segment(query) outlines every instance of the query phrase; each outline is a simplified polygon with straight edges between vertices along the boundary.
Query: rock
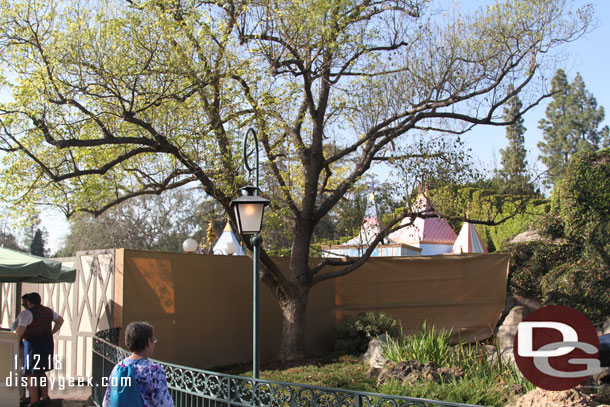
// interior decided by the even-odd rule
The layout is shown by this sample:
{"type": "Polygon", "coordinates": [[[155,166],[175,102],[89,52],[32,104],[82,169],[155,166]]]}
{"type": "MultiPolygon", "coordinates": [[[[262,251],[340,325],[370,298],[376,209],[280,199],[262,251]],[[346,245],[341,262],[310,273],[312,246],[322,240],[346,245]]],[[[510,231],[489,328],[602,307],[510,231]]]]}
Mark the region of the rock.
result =
{"type": "Polygon", "coordinates": [[[531,313],[528,307],[524,305],[517,305],[511,309],[504,321],[503,325],[517,325],[531,313]]]}
{"type": "Polygon", "coordinates": [[[464,376],[464,371],[458,367],[448,367],[436,368],[432,362],[425,363],[425,365],[417,361],[408,361],[388,366],[380,370],[377,382],[379,386],[392,378],[403,383],[408,383],[412,384],[421,380],[434,381],[438,383],[449,380],[453,378],[460,379],[464,376]]]}
{"type": "Polygon", "coordinates": [[[512,348],[517,330],[517,325],[502,325],[498,330],[496,335],[499,346],[502,349],[508,348],[512,348]]]}
{"type": "Polygon", "coordinates": [[[381,368],[377,367],[371,367],[368,371],[366,375],[368,376],[366,377],[377,378],[378,378],[381,372],[381,368]]]}
{"type": "Polygon", "coordinates": [[[598,373],[593,377],[595,386],[596,385],[610,385],[610,368],[606,367],[602,368],[600,372],[598,373]]]}
{"type": "Polygon", "coordinates": [[[528,297],[523,297],[518,295],[514,295],[514,300],[515,298],[516,305],[520,305],[525,306],[527,307],[530,313],[531,313],[542,307],[542,305],[541,301],[536,298],[528,297]]]}
{"type": "Polygon", "coordinates": [[[542,240],[542,237],[537,230],[528,230],[526,231],[521,233],[517,235],[508,242],[511,243],[520,243],[539,240],[542,240]]]}
{"type": "Polygon", "coordinates": [[[420,373],[425,365],[417,361],[406,361],[384,367],[381,371],[378,376],[378,384],[381,384],[390,379],[394,378],[402,382],[404,382],[410,374],[415,373],[420,373]]]}
{"type": "Polygon", "coordinates": [[[603,326],[603,334],[610,334],[610,318],[606,320],[603,326]]]}
{"type": "Polygon", "coordinates": [[[517,325],[531,313],[528,307],[524,305],[517,305],[510,310],[503,323],[497,330],[496,334],[499,345],[501,349],[512,348],[517,330],[517,325]]]}
{"type": "Polygon", "coordinates": [[[375,338],[370,341],[367,351],[362,355],[361,360],[366,363],[373,368],[381,368],[387,364],[388,360],[382,356],[382,348],[383,342],[387,341],[387,338],[385,334],[382,334],[379,338],[375,338]]]}
{"type": "Polygon", "coordinates": [[[606,404],[610,403],[610,385],[601,385],[603,386],[599,386],[597,390],[596,397],[597,402],[606,404]]]}

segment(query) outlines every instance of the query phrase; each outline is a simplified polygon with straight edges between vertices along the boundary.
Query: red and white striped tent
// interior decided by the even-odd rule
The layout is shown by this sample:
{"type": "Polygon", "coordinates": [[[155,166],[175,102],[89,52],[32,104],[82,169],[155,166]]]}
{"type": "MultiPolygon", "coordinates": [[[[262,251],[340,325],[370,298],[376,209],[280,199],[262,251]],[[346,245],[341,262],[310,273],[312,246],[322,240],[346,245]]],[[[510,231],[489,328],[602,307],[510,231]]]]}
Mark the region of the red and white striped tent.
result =
{"type": "Polygon", "coordinates": [[[474,225],[468,222],[464,222],[460,232],[453,246],[453,253],[489,253],[483,242],[474,225]]]}

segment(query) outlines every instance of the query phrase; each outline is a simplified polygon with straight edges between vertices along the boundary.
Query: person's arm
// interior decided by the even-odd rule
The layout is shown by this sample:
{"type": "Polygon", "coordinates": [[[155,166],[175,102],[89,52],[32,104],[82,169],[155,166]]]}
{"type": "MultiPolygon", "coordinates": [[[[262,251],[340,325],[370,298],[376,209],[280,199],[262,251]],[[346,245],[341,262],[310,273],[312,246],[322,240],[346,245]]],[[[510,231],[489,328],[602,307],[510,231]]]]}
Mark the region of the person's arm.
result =
{"type": "Polygon", "coordinates": [[[64,320],[61,316],[57,315],[57,318],[53,320],[54,326],[53,324],[52,334],[54,334],[60,330],[64,322],[64,320]]]}
{"type": "Polygon", "coordinates": [[[16,329],[15,332],[20,338],[26,330],[26,326],[19,325],[16,329]]]}
{"type": "Polygon", "coordinates": [[[28,325],[32,322],[33,318],[31,312],[27,310],[25,310],[20,313],[17,318],[17,322],[18,322],[16,330],[15,328],[15,333],[20,337],[22,336],[26,329],[28,325]]]}

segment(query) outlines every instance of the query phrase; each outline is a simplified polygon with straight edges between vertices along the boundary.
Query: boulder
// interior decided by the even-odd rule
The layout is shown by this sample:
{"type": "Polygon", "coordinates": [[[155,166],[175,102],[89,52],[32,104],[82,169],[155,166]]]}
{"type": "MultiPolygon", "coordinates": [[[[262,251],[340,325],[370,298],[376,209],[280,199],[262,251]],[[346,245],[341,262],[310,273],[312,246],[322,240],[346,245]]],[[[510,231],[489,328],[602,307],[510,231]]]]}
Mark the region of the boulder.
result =
{"type": "Polygon", "coordinates": [[[610,334],[610,318],[608,318],[603,325],[603,329],[602,333],[605,335],[606,334],[610,334]]]}
{"type": "Polygon", "coordinates": [[[382,347],[383,343],[387,341],[387,337],[384,333],[377,338],[373,338],[369,343],[367,351],[362,355],[361,360],[369,365],[373,369],[377,368],[377,369],[381,368],[387,364],[388,360],[382,356],[382,347]]]}
{"type": "Polygon", "coordinates": [[[531,313],[529,307],[525,305],[515,305],[510,311],[502,323],[497,329],[496,334],[499,345],[501,349],[512,348],[517,330],[518,324],[531,313]]]}

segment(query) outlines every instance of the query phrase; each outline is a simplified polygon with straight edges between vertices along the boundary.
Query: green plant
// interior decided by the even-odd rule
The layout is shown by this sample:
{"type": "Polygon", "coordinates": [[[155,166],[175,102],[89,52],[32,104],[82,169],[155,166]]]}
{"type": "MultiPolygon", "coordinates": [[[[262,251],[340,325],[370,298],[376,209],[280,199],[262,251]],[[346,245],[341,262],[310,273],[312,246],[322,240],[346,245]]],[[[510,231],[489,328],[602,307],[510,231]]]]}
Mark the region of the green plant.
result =
{"type": "Polygon", "coordinates": [[[380,393],[447,401],[450,402],[483,405],[486,406],[503,407],[515,397],[514,393],[505,386],[492,378],[477,377],[462,380],[438,383],[433,381],[421,382],[410,385],[406,385],[394,380],[392,380],[378,387],[375,391],[380,393]]]}
{"type": "Polygon", "coordinates": [[[360,354],[366,351],[370,340],[382,334],[386,334],[390,336],[397,336],[400,331],[400,326],[396,320],[384,313],[365,312],[359,314],[355,317],[351,316],[346,316],[334,326],[334,331],[337,351],[349,354],[360,354]]]}
{"type": "Polygon", "coordinates": [[[424,320],[419,331],[412,335],[404,336],[401,329],[400,335],[397,337],[388,336],[387,340],[382,345],[382,355],[386,358],[396,363],[403,361],[415,360],[424,363],[433,362],[436,367],[444,366],[448,366],[451,359],[451,349],[450,344],[451,336],[451,332],[443,329],[437,330],[434,326],[428,327],[424,320]]]}
{"type": "Polygon", "coordinates": [[[503,245],[502,251],[509,252],[512,254],[508,284],[508,289],[509,293],[519,295],[526,297],[533,297],[542,299],[542,293],[540,285],[541,279],[553,268],[577,258],[578,254],[579,248],[573,244],[569,243],[554,243],[541,240],[503,245]]]}
{"type": "Polygon", "coordinates": [[[432,361],[436,367],[459,367],[465,372],[463,377],[439,383],[431,381],[424,381],[400,383],[392,379],[374,390],[383,393],[437,399],[454,402],[495,406],[503,406],[514,398],[516,389],[528,391],[534,388],[521,374],[513,364],[504,362],[498,350],[494,358],[489,358],[482,345],[459,343],[453,347],[450,343],[451,332],[430,327],[424,322],[419,333],[407,337],[389,338],[382,346],[382,355],[396,363],[411,360],[416,360],[423,363],[432,361]]]}

